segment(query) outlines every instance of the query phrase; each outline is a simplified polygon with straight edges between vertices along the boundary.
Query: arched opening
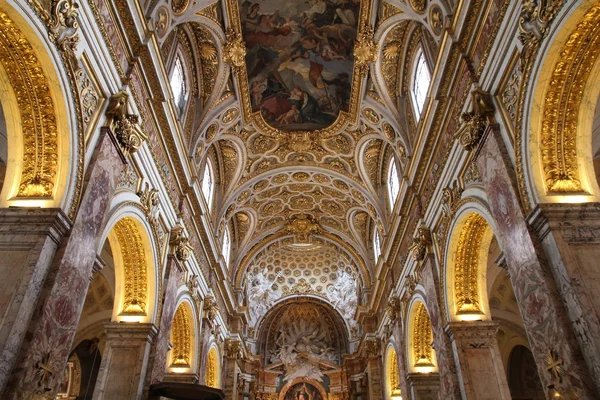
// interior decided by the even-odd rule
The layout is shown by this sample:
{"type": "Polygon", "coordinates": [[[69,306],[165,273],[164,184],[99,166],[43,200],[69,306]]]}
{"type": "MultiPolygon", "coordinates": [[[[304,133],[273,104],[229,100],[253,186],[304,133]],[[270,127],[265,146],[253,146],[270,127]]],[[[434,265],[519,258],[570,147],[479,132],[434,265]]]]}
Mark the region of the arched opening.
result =
{"type": "Polygon", "coordinates": [[[486,219],[476,212],[472,212],[462,216],[454,229],[450,242],[447,265],[448,271],[446,286],[448,301],[448,311],[452,319],[465,321],[472,320],[490,319],[486,286],[486,269],[489,247],[494,234],[486,219]]]}
{"type": "Polygon", "coordinates": [[[385,365],[385,373],[386,395],[387,399],[397,400],[401,400],[400,378],[398,364],[397,354],[393,346],[390,344],[387,350],[385,365]]]}
{"type": "Polygon", "coordinates": [[[119,322],[153,322],[156,306],[155,302],[156,290],[156,271],[154,251],[147,230],[140,220],[131,216],[126,216],[117,221],[112,227],[106,240],[109,244],[114,265],[115,298],[112,316],[112,321],[119,322]]]}
{"type": "Polygon", "coordinates": [[[407,352],[408,356],[409,370],[415,373],[426,373],[437,372],[438,369],[435,351],[432,346],[433,342],[433,333],[429,314],[423,302],[418,300],[413,302],[409,316],[408,333],[407,352]]]}
{"type": "Polygon", "coordinates": [[[195,339],[193,318],[193,314],[188,302],[184,302],[177,307],[173,320],[170,340],[173,348],[169,351],[168,363],[168,371],[175,373],[192,373],[194,368],[195,339]]]}
{"type": "Polygon", "coordinates": [[[541,400],[546,398],[539,378],[534,358],[532,352],[526,347],[522,345],[517,345],[512,350],[510,354],[508,369],[508,382],[511,394],[512,400],[541,400]]]}
{"type": "Polygon", "coordinates": [[[496,340],[504,368],[508,375],[508,361],[511,349],[517,344],[528,346],[526,333],[512,285],[505,265],[501,250],[491,227],[483,216],[477,212],[465,212],[459,218],[450,240],[447,266],[446,291],[448,298],[448,309],[450,320],[462,321],[492,320],[498,324],[496,340]]]}
{"type": "Polygon", "coordinates": [[[206,386],[217,388],[220,388],[221,384],[221,375],[219,359],[219,354],[216,346],[212,346],[209,351],[207,355],[206,371],[205,376],[205,382],[206,386]]]}

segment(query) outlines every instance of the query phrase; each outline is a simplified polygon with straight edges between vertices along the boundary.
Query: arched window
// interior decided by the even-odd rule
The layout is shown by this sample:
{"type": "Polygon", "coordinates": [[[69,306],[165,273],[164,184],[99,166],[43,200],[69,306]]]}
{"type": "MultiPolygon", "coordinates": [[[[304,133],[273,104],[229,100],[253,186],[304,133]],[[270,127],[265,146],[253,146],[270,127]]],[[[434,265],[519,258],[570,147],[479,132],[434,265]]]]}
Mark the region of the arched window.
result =
{"type": "Polygon", "coordinates": [[[184,70],[180,55],[177,55],[174,62],[173,69],[171,76],[170,82],[171,88],[173,95],[173,101],[180,116],[183,112],[187,98],[187,88],[184,70]]]}
{"type": "Polygon", "coordinates": [[[379,231],[376,227],[373,242],[375,261],[375,263],[377,263],[380,255],[381,253],[381,240],[379,231]]]}
{"type": "Polygon", "coordinates": [[[229,230],[230,229],[226,228],[223,235],[223,241],[222,254],[225,260],[226,265],[229,265],[230,252],[231,248],[231,242],[229,230]]]}
{"type": "Polygon", "coordinates": [[[414,108],[418,119],[421,113],[425,103],[431,80],[431,75],[428,67],[425,58],[422,48],[420,48],[417,53],[413,70],[413,77],[411,91],[411,96],[414,108]]]}
{"type": "Polygon", "coordinates": [[[210,210],[212,201],[214,186],[212,175],[212,168],[211,163],[208,157],[205,166],[202,184],[202,191],[208,208],[210,210]]]}
{"type": "Polygon", "coordinates": [[[395,159],[391,159],[388,174],[388,192],[390,203],[390,208],[393,209],[398,196],[400,187],[400,183],[397,170],[395,159]]]}

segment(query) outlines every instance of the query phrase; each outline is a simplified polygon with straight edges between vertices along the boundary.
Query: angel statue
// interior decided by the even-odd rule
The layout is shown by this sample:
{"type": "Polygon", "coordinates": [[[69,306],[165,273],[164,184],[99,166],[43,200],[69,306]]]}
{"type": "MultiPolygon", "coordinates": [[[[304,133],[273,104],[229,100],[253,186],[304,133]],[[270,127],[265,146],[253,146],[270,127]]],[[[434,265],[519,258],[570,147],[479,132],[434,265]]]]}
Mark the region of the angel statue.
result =
{"type": "Polygon", "coordinates": [[[267,312],[278,298],[282,295],[280,291],[273,289],[273,286],[281,274],[279,271],[273,279],[268,279],[268,270],[266,267],[263,271],[259,271],[254,275],[249,275],[248,277],[247,294],[250,311],[251,320],[255,322],[267,312]]]}

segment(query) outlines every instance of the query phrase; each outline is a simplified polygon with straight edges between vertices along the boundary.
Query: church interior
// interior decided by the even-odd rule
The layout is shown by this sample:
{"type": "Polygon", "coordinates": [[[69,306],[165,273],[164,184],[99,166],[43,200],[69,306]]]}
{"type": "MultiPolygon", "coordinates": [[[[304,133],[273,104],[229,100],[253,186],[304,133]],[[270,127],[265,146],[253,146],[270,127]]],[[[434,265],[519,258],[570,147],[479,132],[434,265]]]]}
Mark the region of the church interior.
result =
{"type": "Polygon", "coordinates": [[[0,0],[0,398],[15,400],[225,399],[230,400],[295,400],[600,399],[600,207],[600,0],[81,0],[0,0]]]}

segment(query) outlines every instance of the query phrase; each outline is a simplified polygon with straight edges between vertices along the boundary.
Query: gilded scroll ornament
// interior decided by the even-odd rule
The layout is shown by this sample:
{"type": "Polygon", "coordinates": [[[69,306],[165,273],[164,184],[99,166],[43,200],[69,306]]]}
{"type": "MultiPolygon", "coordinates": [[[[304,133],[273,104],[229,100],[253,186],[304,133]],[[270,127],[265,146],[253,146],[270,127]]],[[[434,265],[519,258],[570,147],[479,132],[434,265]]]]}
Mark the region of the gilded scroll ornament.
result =
{"type": "Polygon", "coordinates": [[[372,27],[368,24],[363,26],[361,30],[358,34],[354,50],[355,63],[358,68],[360,74],[363,76],[367,74],[370,64],[378,60],[378,46],[373,40],[374,32],[372,27]]]}
{"type": "Polygon", "coordinates": [[[286,233],[294,234],[296,236],[297,242],[302,243],[308,243],[310,240],[310,236],[315,233],[318,233],[321,229],[318,223],[316,223],[310,215],[301,214],[296,216],[287,223],[284,229],[286,233]]]}
{"type": "Polygon", "coordinates": [[[399,297],[397,296],[392,296],[388,301],[388,303],[386,307],[386,312],[388,313],[390,320],[394,322],[398,322],[400,321],[401,313],[401,302],[399,297]]]}
{"type": "Polygon", "coordinates": [[[33,47],[20,30],[7,14],[0,11],[0,62],[5,70],[16,97],[21,116],[21,126],[23,134],[23,168],[17,197],[32,197],[51,198],[53,193],[57,178],[58,154],[58,132],[55,107],[50,90],[50,85],[33,47]]]}
{"type": "Polygon", "coordinates": [[[541,157],[546,187],[549,192],[579,192],[583,190],[580,179],[580,172],[578,168],[581,149],[577,150],[577,139],[580,111],[583,95],[594,64],[600,51],[600,6],[591,7],[565,43],[560,54],[560,58],[555,65],[544,100],[540,142],[541,146],[541,157]]]}
{"type": "Polygon", "coordinates": [[[218,371],[219,367],[218,363],[217,352],[213,346],[210,350],[207,357],[207,361],[205,381],[206,386],[213,387],[217,388],[219,383],[218,380],[218,371]]]}
{"type": "Polygon", "coordinates": [[[223,59],[226,63],[231,64],[234,70],[237,70],[244,67],[245,63],[246,50],[246,46],[242,39],[242,34],[231,29],[226,32],[226,41],[225,45],[223,49],[223,59]]]}
{"type": "Polygon", "coordinates": [[[115,224],[114,229],[121,251],[122,256],[125,282],[124,287],[124,300],[122,310],[122,314],[145,314],[147,298],[147,265],[145,255],[145,251],[140,234],[133,218],[125,217],[115,224]]]}
{"type": "Polygon", "coordinates": [[[431,243],[431,234],[429,229],[425,227],[419,227],[417,237],[413,239],[413,244],[409,247],[409,251],[413,260],[418,261],[422,261],[425,257],[427,253],[427,248],[431,243]]]}
{"type": "Polygon", "coordinates": [[[204,305],[203,310],[206,317],[209,321],[214,322],[219,312],[219,308],[217,303],[214,297],[212,296],[207,296],[204,300],[204,305]]]}
{"type": "Polygon", "coordinates": [[[106,113],[108,126],[114,133],[123,151],[127,155],[137,151],[148,138],[139,125],[139,115],[129,114],[129,94],[123,90],[111,96],[106,113]]]}
{"type": "Polygon", "coordinates": [[[189,244],[189,238],[185,234],[184,227],[180,225],[175,225],[171,230],[170,238],[169,243],[175,256],[179,261],[184,262],[190,257],[191,253],[191,247],[189,244]]]}
{"type": "Polygon", "coordinates": [[[137,193],[140,199],[140,202],[145,213],[147,217],[150,222],[155,223],[158,217],[159,198],[158,194],[158,190],[150,187],[148,183],[146,183],[143,190],[137,193]]]}
{"type": "Polygon", "coordinates": [[[462,114],[463,125],[457,133],[458,140],[462,147],[467,151],[473,150],[478,144],[489,123],[494,111],[493,103],[489,94],[479,89],[476,89],[471,92],[472,104],[472,110],[462,114]]]}

